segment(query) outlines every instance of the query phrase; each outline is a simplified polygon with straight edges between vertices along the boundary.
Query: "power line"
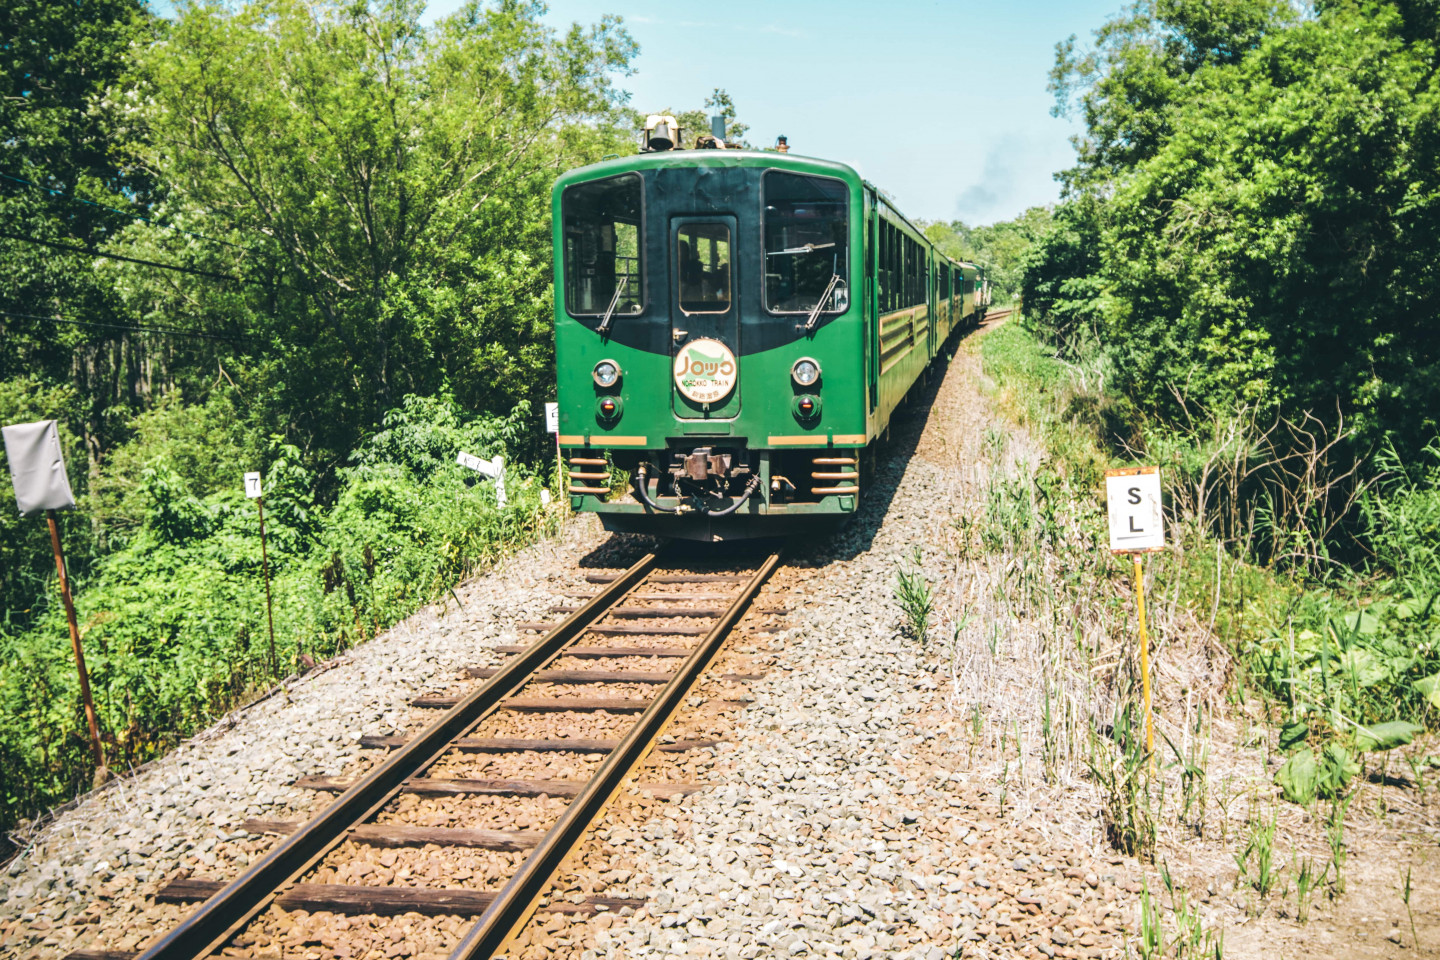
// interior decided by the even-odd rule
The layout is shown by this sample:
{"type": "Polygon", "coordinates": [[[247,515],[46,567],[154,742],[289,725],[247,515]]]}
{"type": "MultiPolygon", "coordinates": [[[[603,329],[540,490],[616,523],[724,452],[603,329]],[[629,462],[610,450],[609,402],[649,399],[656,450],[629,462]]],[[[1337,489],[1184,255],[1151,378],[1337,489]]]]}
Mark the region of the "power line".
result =
{"type": "Polygon", "coordinates": [[[1,173],[0,177],[13,182],[29,186],[56,196],[66,196],[72,200],[114,213],[135,219],[163,229],[174,230],[189,236],[238,249],[245,249],[239,245],[209,237],[171,225],[165,224],[133,212],[106,206],[61,190],[44,186],[24,179],[1,173]]]}
{"type": "MultiPolygon", "coordinates": [[[[269,344],[273,341],[250,337],[239,337],[148,325],[139,325],[80,320],[52,315],[38,315],[0,309],[0,315],[26,319],[43,320],[68,325],[112,329],[137,332],[157,333],[166,336],[187,337],[238,343],[269,344]]],[[[306,342],[287,340],[279,340],[280,343],[293,346],[312,346],[314,341],[306,342]]]]}
{"type": "Polygon", "coordinates": [[[94,256],[160,268],[214,279],[227,280],[239,282],[240,278],[227,274],[223,274],[176,265],[129,257],[105,252],[89,247],[68,245],[26,236],[0,232],[0,238],[25,242],[71,252],[83,253],[94,256]]]}

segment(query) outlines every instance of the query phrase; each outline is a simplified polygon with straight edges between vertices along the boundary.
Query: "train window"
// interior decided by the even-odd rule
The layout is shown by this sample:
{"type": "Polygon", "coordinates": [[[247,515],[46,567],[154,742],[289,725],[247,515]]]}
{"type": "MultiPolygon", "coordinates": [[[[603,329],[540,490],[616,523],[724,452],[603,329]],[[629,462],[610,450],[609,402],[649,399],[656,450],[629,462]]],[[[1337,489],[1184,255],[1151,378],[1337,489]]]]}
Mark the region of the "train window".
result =
{"type": "Polygon", "coordinates": [[[629,174],[567,187],[562,196],[564,292],[567,311],[574,316],[602,316],[612,311],[621,315],[641,312],[644,298],[643,256],[641,240],[642,184],[639,176],[629,174]]]}
{"type": "Polygon", "coordinates": [[[731,299],[731,280],[730,231],[726,225],[718,223],[688,223],[677,230],[677,261],[679,273],[680,307],[684,313],[723,313],[729,310],[731,299]]]}
{"type": "Polygon", "coordinates": [[[770,170],[764,177],[764,245],[765,265],[764,304],[771,313],[809,313],[829,290],[833,293],[825,306],[827,312],[841,312],[848,306],[848,298],[841,294],[841,282],[848,283],[848,189],[844,181],[770,170]]]}

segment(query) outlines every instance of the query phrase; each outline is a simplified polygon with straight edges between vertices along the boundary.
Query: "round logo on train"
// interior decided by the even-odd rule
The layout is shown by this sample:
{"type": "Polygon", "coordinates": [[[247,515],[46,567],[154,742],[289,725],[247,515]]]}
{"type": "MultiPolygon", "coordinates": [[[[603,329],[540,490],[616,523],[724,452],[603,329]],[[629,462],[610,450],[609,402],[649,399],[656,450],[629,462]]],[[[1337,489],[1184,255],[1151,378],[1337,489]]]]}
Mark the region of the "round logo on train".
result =
{"type": "Polygon", "coordinates": [[[681,394],[695,403],[712,403],[725,399],[733,390],[737,379],[738,367],[734,354],[723,342],[709,338],[701,338],[686,343],[675,357],[674,379],[681,394]]]}

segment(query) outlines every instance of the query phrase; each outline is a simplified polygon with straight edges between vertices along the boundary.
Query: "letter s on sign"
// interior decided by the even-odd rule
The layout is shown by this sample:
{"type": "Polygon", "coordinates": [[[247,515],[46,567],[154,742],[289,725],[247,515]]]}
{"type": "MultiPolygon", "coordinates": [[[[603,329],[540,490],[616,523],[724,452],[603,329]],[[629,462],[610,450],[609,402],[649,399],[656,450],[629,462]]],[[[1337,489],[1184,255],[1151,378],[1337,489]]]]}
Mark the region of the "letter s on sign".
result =
{"type": "Polygon", "coordinates": [[[1127,489],[1128,501],[1131,504],[1139,505],[1142,501],[1139,487],[1131,487],[1127,489]]]}

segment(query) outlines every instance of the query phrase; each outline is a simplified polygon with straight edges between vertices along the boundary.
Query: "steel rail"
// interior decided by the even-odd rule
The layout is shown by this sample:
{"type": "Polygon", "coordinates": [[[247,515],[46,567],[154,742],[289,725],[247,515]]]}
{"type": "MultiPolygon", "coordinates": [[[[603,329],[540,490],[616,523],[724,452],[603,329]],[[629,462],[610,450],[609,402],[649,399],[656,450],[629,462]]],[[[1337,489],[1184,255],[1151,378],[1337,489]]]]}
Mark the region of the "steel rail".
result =
{"type": "Polygon", "coordinates": [[[770,555],[618,746],[611,752],[580,794],[571,803],[451,955],[449,960],[490,960],[525,926],[560,865],[575,849],[628,776],[646,759],[655,741],[678,710],[696,680],[719,651],[729,633],[781,560],[780,552],[770,555]]]}
{"type": "Polygon", "coordinates": [[[499,672],[333,801],[330,805],[234,881],[225,886],[159,942],[140,954],[137,960],[197,960],[215,951],[273,902],[280,892],[303,876],[345,839],[351,828],[373,816],[400,791],[406,781],[434,763],[450,749],[451,743],[494,711],[502,701],[530,679],[531,675],[554,660],[568,643],[580,635],[648,574],[656,562],[655,554],[647,554],[591,600],[503,666],[499,672]]]}

